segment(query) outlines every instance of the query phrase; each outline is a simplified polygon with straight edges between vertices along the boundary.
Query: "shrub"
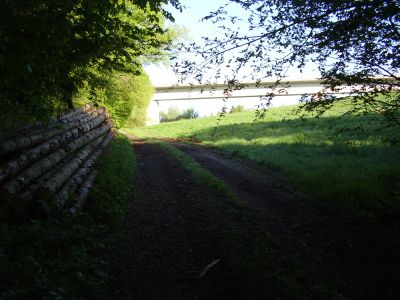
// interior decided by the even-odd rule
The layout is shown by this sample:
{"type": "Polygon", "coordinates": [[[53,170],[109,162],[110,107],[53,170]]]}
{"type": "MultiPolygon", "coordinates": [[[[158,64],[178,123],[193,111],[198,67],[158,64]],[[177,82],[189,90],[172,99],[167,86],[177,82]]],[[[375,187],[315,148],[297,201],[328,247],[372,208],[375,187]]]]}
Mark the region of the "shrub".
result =
{"type": "Polygon", "coordinates": [[[230,113],[242,112],[246,110],[245,109],[243,105],[239,105],[235,106],[232,106],[229,112],[230,113]]]}
{"type": "Polygon", "coordinates": [[[125,126],[137,126],[144,125],[146,118],[146,111],[152,97],[154,90],[148,77],[143,70],[139,70],[136,75],[121,72],[105,73],[101,73],[93,69],[93,77],[88,81],[78,91],[74,96],[74,105],[79,106],[91,101],[101,106],[105,106],[113,119],[115,127],[119,128],[125,126]]]}
{"type": "Polygon", "coordinates": [[[194,110],[194,108],[189,108],[185,110],[178,116],[178,120],[181,119],[194,119],[199,117],[199,113],[194,110]]]}
{"type": "Polygon", "coordinates": [[[194,108],[189,108],[181,112],[177,107],[173,106],[169,107],[169,108],[167,113],[163,111],[160,112],[160,122],[169,122],[184,119],[194,119],[199,117],[199,113],[194,110],[194,108]]]}
{"type": "Polygon", "coordinates": [[[177,120],[180,114],[181,114],[180,110],[176,107],[174,106],[170,106],[167,112],[161,111],[160,114],[160,121],[163,122],[168,122],[177,120]]]}

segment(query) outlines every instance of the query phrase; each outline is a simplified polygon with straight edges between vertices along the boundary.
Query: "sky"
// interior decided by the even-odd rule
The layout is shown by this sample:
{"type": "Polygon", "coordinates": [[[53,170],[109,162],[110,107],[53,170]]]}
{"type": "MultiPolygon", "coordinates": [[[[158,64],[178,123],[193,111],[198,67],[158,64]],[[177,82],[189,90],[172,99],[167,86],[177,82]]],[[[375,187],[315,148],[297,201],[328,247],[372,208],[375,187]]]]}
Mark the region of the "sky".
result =
{"type": "MultiPolygon", "coordinates": [[[[204,0],[200,1],[188,0],[181,0],[182,5],[186,7],[182,13],[174,9],[170,9],[175,18],[175,23],[180,26],[185,27],[188,31],[188,39],[192,41],[201,41],[201,36],[214,36],[217,32],[215,26],[214,26],[208,22],[199,21],[210,12],[218,9],[226,1],[216,0],[204,0]]],[[[149,76],[154,86],[168,86],[176,84],[178,80],[177,76],[173,72],[171,67],[160,64],[150,65],[144,67],[149,76]]],[[[295,70],[291,73],[291,76],[296,78],[311,79],[315,78],[319,75],[315,70],[315,66],[309,65],[300,73],[295,70]]],[[[236,11],[235,7],[232,12],[239,15],[243,14],[243,11],[238,7],[236,11]]]]}
{"type": "MultiPolygon", "coordinates": [[[[219,8],[224,2],[219,0],[203,0],[199,1],[189,0],[180,0],[181,4],[187,8],[181,13],[179,11],[172,9],[170,10],[174,16],[175,20],[175,24],[185,27],[188,31],[188,40],[200,41],[202,36],[208,36],[215,33],[215,27],[208,23],[199,21],[210,12],[219,8]]],[[[160,65],[150,65],[145,67],[146,72],[148,73],[154,86],[162,86],[173,85],[179,80],[174,74],[171,67],[158,64],[160,65]]]]}

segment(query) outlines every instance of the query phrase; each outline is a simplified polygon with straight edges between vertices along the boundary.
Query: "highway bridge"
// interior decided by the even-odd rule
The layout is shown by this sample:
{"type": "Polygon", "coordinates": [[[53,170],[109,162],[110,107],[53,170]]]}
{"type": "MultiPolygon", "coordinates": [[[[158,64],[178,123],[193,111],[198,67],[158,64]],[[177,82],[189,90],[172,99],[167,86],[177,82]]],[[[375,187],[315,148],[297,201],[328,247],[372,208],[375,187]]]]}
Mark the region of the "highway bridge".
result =
{"type": "MultiPolygon", "coordinates": [[[[247,109],[255,109],[266,95],[271,93],[274,95],[271,102],[271,106],[280,106],[296,104],[303,94],[311,95],[315,94],[322,89],[321,81],[317,79],[310,79],[308,80],[291,80],[274,87],[275,81],[256,82],[244,83],[241,89],[232,91],[228,97],[223,93],[228,86],[223,84],[207,85],[191,85],[169,86],[161,86],[155,87],[155,92],[147,114],[147,125],[155,124],[159,123],[160,115],[161,110],[167,112],[169,107],[173,106],[183,110],[189,108],[193,108],[202,116],[216,115],[226,105],[229,110],[233,106],[242,105],[247,109]]],[[[345,96],[349,94],[349,89],[345,89],[339,92],[329,92],[329,94],[334,94],[337,96],[345,96]]]]}

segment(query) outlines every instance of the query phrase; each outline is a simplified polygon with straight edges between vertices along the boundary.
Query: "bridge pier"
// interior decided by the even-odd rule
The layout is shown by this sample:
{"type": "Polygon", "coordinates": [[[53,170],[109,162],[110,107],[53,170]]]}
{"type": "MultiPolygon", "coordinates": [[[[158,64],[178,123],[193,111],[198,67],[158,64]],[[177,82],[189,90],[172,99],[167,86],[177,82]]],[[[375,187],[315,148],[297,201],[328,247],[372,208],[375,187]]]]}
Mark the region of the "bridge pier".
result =
{"type": "Polygon", "coordinates": [[[150,104],[147,110],[146,121],[146,126],[155,125],[160,123],[160,106],[159,101],[153,99],[150,103],[150,104]]]}

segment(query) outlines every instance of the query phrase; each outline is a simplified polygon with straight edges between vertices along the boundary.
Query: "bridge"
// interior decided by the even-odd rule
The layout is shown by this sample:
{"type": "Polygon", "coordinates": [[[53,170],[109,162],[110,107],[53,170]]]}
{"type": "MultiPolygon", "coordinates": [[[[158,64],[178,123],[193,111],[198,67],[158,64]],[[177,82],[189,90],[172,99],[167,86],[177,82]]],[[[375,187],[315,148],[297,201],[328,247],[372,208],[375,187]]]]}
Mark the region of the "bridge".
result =
{"type": "MultiPolygon", "coordinates": [[[[279,106],[290,105],[298,103],[302,95],[314,95],[322,89],[321,80],[315,79],[307,80],[293,80],[287,81],[281,85],[274,87],[275,81],[256,82],[244,83],[241,89],[232,91],[228,97],[223,92],[228,86],[224,84],[206,85],[159,86],[155,88],[155,92],[147,114],[147,125],[155,124],[159,123],[161,111],[168,111],[168,108],[172,106],[177,107],[182,110],[189,108],[193,108],[202,116],[216,115],[226,104],[228,109],[233,106],[242,105],[247,109],[254,109],[260,104],[261,98],[268,94],[272,93],[273,97],[271,102],[271,106],[279,106]]],[[[338,96],[345,96],[349,94],[349,89],[345,89],[339,92],[331,92],[327,94],[334,94],[338,96]]]]}

